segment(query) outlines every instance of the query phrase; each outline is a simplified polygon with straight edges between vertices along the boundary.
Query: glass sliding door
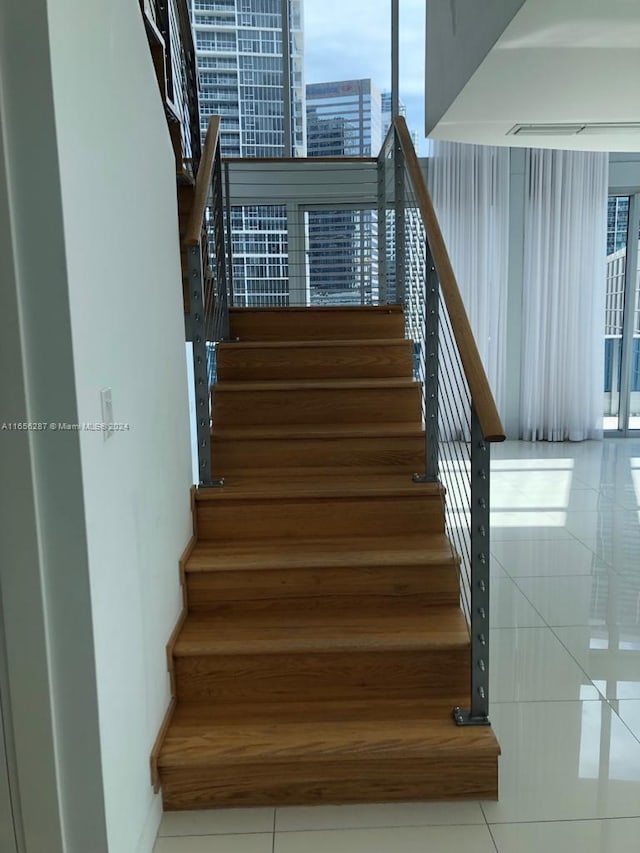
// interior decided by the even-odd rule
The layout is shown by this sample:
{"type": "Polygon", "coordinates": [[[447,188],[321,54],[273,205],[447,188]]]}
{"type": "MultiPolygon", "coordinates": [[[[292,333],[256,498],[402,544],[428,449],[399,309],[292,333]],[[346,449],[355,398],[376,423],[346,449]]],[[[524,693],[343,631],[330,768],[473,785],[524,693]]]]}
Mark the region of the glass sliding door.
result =
{"type": "Polygon", "coordinates": [[[625,435],[640,428],[640,288],[638,244],[640,237],[640,194],[621,196],[610,196],[608,205],[607,259],[605,312],[603,429],[610,434],[625,435]]]}

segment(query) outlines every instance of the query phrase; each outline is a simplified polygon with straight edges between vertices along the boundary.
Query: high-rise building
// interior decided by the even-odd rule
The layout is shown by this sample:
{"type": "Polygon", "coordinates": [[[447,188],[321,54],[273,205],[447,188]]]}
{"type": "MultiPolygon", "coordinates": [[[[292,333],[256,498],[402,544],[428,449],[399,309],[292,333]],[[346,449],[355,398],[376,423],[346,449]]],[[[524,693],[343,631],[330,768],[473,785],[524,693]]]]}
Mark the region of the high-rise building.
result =
{"type": "MultiPolygon", "coordinates": [[[[386,133],[391,124],[392,116],[392,92],[382,92],[381,97],[381,108],[383,133],[386,133]]],[[[406,117],[406,108],[403,102],[399,101],[399,114],[406,117]]]]}
{"type": "MultiPolygon", "coordinates": [[[[392,96],[391,92],[382,92],[381,97],[382,123],[382,130],[383,142],[391,125],[392,117],[392,96]]],[[[420,137],[417,131],[413,130],[409,130],[414,147],[417,153],[420,154],[420,137]]],[[[399,104],[399,114],[406,118],[406,106],[400,99],[399,104]]]]}
{"type": "Polygon", "coordinates": [[[288,99],[291,111],[292,133],[291,145],[293,156],[305,156],[304,71],[302,0],[289,0],[290,24],[290,88],[288,94],[283,92],[282,0],[192,0],[192,18],[200,79],[200,102],[202,130],[206,131],[209,118],[213,113],[222,116],[222,156],[255,157],[276,157],[285,155],[284,103],[288,99]]]}
{"type": "Polygon", "coordinates": [[[626,247],[627,243],[629,215],[629,196],[610,196],[608,200],[607,231],[607,255],[611,255],[621,249],[626,247]]]}
{"type": "MultiPolygon", "coordinates": [[[[306,221],[308,250],[311,303],[342,302],[370,303],[377,293],[378,258],[377,253],[377,211],[370,209],[339,208],[333,210],[308,212],[306,221]]],[[[374,83],[368,79],[311,84],[306,86],[307,108],[307,149],[309,157],[377,156],[382,142],[381,95],[374,83]]]]}
{"type": "Polygon", "coordinates": [[[382,142],[382,129],[381,94],[371,79],[355,80],[310,84],[306,88],[307,134],[307,156],[377,156],[382,142]]]}
{"type": "MultiPolygon", "coordinates": [[[[289,153],[285,135],[285,106],[288,102],[291,119],[291,156],[304,156],[306,151],[305,126],[304,54],[302,0],[289,0],[289,91],[285,91],[282,6],[281,0],[191,0],[192,18],[200,80],[200,111],[203,135],[206,131],[210,115],[221,115],[221,149],[224,157],[280,157],[289,153]]],[[[234,247],[233,258],[234,296],[238,304],[288,304],[286,208],[280,205],[239,206],[233,210],[234,247]]]]}

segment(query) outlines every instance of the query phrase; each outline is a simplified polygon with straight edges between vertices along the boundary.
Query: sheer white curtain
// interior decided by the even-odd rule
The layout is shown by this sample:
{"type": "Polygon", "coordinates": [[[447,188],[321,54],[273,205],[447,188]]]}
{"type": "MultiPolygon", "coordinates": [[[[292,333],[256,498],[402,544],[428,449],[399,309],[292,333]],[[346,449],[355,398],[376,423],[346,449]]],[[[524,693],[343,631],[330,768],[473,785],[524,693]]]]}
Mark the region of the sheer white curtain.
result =
{"type": "Polygon", "coordinates": [[[606,249],[606,220],[608,185],[608,154],[544,150],[530,150],[526,155],[524,276],[523,287],[523,342],[521,376],[521,414],[522,436],[525,440],[576,441],[601,437],[603,394],[603,340],[606,249]]]}
{"type": "Polygon", "coordinates": [[[482,360],[499,410],[503,406],[505,385],[506,321],[508,275],[509,217],[509,184],[510,170],[509,149],[442,142],[433,142],[429,165],[429,188],[482,360]]]}

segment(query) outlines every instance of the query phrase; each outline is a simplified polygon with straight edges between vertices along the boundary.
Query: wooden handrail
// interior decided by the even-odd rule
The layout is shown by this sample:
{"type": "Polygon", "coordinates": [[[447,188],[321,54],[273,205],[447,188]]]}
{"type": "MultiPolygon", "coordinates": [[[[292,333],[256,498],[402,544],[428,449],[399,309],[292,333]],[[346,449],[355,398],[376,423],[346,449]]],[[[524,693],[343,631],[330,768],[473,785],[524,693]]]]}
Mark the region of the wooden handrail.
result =
{"type": "Polygon", "coordinates": [[[436,214],[404,117],[398,115],[394,120],[399,142],[405,159],[406,167],[422,219],[434,264],[439,278],[440,284],[474,408],[485,440],[489,442],[505,441],[505,433],[479,353],[436,214]]]}
{"type": "Polygon", "coordinates": [[[212,180],[216,151],[218,144],[220,128],[220,117],[213,115],[210,119],[196,179],[192,209],[183,241],[183,246],[195,246],[199,241],[201,236],[203,223],[212,180]]]}

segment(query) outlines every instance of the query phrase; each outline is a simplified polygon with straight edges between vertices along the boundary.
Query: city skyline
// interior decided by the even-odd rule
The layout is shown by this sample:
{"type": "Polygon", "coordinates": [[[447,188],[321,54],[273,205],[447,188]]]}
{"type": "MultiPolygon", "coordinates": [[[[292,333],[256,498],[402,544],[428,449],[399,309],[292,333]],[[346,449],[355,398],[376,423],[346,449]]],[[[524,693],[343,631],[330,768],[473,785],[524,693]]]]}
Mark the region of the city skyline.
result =
{"type": "MultiPolygon", "coordinates": [[[[374,4],[363,0],[304,0],[305,56],[306,77],[307,85],[333,80],[372,79],[382,92],[391,90],[390,37],[391,1],[374,4]]],[[[406,107],[407,123],[422,143],[424,139],[424,90],[425,0],[403,0],[400,4],[400,97],[406,107]]]]}
{"type": "MultiPolygon", "coordinates": [[[[223,158],[279,158],[290,153],[284,136],[288,110],[291,116],[291,155],[296,156],[377,156],[390,121],[391,92],[374,77],[336,79],[335,73],[316,83],[306,83],[305,51],[310,44],[316,44],[320,36],[305,33],[305,9],[316,9],[313,0],[290,0],[290,90],[282,97],[286,81],[284,74],[282,0],[190,0],[200,82],[201,131],[204,136],[211,115],[221,115],[221,146],[223,158]]],[[[304,227],[311,262],[306,272],[307,286],[321,300],[330,292],[369,301],[377,287],[377,210],[304,212],[304,227]],[[340,255],[330,263],[326,255],[329,246],[340,255]]],[[[289,304],[292,259],[289,250],[290,227],[288,206],[266,202],[259,204],[232,207],[234,295],[239,304],[289,304]]],[[[303,260],[298,246],[293,263],[298,270],[303,260]]],[[[344,20],[339,29],[340,39],[345,35],[344,20]]]]}
{"type": "MultiPolygon", "coordinates": [[[[326,211],[310,211],[307,216],[310,291],[312,304],[321,304],[325,301],[351,303],[371,303],[378,292],[378,212],[373,209],[338,209],[326,211]]],[[[383,97],[373,80],[367,79],[329,81],[306,85],[308,157],[365,157],[378,156],[384,134],[382,114],[383,97]]]]}
{"type": "MultiPolygon", "coordinates": [[[[191,0],[192,23],[200,78],[200,107],[201,129],[204,136],[211,114],[221,114],[221,149],[223,157],[282,157],[290,153],[301,158],[306,155],[303,21],[302,0],[289,0],[290,16],[289,27],[290,87],[286,95],[291,121],[291,138],[287,144],[285,115],[282,8],[281,0],[191,0]]],[[[238,304],[288,304],[290,292],[287,211],[284,205],[265,204],[234,207],[232,211],[233,239],[232,269],[235,298],[238,304]]]]}

